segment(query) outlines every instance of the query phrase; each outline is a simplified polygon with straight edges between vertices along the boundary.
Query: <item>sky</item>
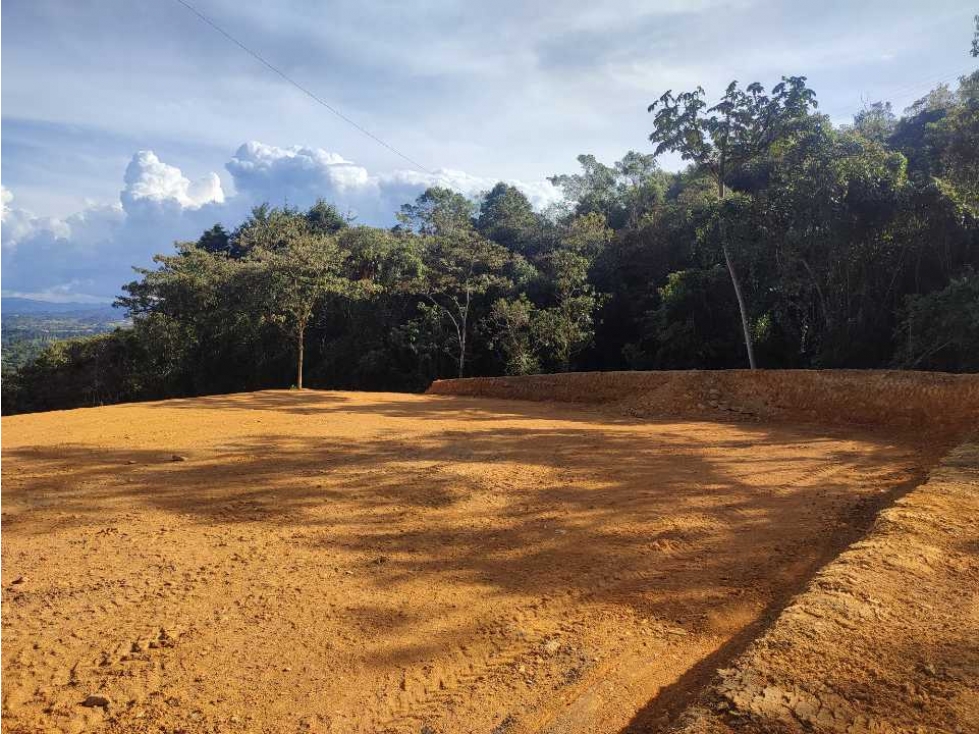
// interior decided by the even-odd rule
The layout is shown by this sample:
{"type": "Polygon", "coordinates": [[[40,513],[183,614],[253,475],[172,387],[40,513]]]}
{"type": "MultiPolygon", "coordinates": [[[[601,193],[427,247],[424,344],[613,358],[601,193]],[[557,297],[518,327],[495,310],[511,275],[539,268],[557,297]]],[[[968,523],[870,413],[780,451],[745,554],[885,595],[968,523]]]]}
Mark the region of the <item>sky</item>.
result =
{"type": "Polygon", "coordinates": [[[306,206],[322,195],[366,224],[390,225],[399,206],[436,183],[475,197],[501,179],[519,186],[539,208],[559,198],[546,177],[575,171],[577,154],[591,153],[609,164],[631,149],[650,152],[648,104],[668,89],[687,90],[701,84],[713,100],[732,79],[774,85],[782,75],[806,75],[822,109],[843,124],[868,101],[890,100],[899,111],[941,82],[951,82],[976,67],[969,55],[975,0],[881,0],[808,2],[763,0],[577,0],[468,2],[464,0],[352,0],[243,3],[238,0],[186,0],[195,8],[278,69],[422,167],[422,171],[321,106],[209,26],[177,0],[9,0],[2,4],[0,162],[3,206],[2,293],[48,300],[109,301],[151,258],[219,221],[233,228],[257,202],[306,206]]]}

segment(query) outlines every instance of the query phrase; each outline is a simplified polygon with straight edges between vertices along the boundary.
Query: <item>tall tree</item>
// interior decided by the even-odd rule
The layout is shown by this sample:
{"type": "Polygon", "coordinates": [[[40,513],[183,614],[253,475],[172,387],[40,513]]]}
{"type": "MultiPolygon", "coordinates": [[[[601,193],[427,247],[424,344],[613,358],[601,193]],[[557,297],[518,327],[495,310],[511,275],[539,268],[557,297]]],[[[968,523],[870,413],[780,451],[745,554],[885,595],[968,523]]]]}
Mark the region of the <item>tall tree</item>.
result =
{"type": "Polygon", "coordinates": [[[535,315],[533,325],[535,340],[550,358],[550,362],[562,372],[570,371],[572,358],[592,342],[594,334],[594,314],[600,303],[600,298],[588,280],[589,258],[571,249],[557,249],[544,257],[542,267],[553,291],[553,305],[538,311],[535,315]]]}
{"type": "Polygon", "coordinates": [[[397,217],[402,228],[424,235],[448,235],[457,230],[466,230],[472,227],[475,210],[475,204],[463,195],[450,189],[441,187],[430,187],[412,202],[403,205],[397,217]]]}
{"type": "Polygon", "coordinates": [[[548,178],[553,185],[562,190],[567,201],[574,205],[576,214],[599,213],[609,219],[614,218],[614,214],[620,209],[617,194],[617,177],[615,168],[602,163],[593,155],[580,155],[576,158],[582,169],[582,173],[556,175],[548,178]]]}
{"type": "Polygon", "coordinates": [[[350,218],[343,216],[335,206],[320,197],[304,215],[311,231],[320,234],[334,234],[346,228],[350,222],[350,218]]]}
{"type": "Polygon", "coordinates": [[[637,223],[646,206],[658,199],[666,181],[656,162],[655,156],[630,151],[610,167],[600,162],[592,155],[579,155],[577,159],[582,169],[580,173],[551,176],[548,180],[563,192],[566,201],[572,206],[574,215],[599,214],[612,226],[620,227],[637,223]]]}
{"type": "Polygon", "coordinates": [[[507,250],[481,236],[470,227],[462,227],[445,234],[427,236],[422,245],[422,274],[418,281],[418,290],[439,316],[450,322],[455,339],[455,353],[459,378],[464,376],[474,300],[494,288],[506,285],[507,281],[501,272],[509,257],[507,250]]]}
{"type": "Polygon", "coordinates": [[[251,254],[252,261],[261,266],[257,276],[263,282],[267,314],[272,321],[280,325],[295,340],[297,356],[296,371],[296,388],[303,389],[305,342],[306,331],[315,310],[329,295],[348,295],[352,292],[351,283],[344,275],[343,266],[348,254],[339,247],[335,237],[311,232],[300,232],[292,235],[280,246],[273,249],[258,248],[251,254]]]}
{"type": "Polygon", "coordinates": [[[501,182],[493,187],[482,199],[476,226],[479,232],[488,238],[512,251],[530,254],[533,238],[533,233],[537,223],[532,206],[526,196],[514,186],[501,182]]]}
{"type": "MultiPolygon", "coordinates": [[[[723,201],[727,193],[729,179],[759,161],[782,138],[792,133],[816,105],[814,93],[805,85],[805,77],[788,77],[774,87],[769,95],[759,83],[752,83],[742,90],[732,81],[719,103],[709,108],[702,88],[674,95],[670,89],[648,107],[649,112],[655,112],[654,129],[649,138],[656,146],[655,155],[675,151],[715,181],[718,198],[723,201]]],[[[742,287],[730,248],[725,237],[722,206],[717,221],[722,251],[738,304],[749,365],[753,370],[756,366],[749,314],[742,287]]]]}

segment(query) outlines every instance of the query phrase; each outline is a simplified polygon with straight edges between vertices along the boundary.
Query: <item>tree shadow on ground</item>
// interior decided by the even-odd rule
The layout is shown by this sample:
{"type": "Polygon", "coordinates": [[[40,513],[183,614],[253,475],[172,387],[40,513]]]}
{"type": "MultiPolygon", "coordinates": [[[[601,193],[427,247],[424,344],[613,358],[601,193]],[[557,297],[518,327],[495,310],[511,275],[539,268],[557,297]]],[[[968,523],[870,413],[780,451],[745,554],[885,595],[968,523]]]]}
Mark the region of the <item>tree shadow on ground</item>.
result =
{"type": "Polygon", "coordinates": [[[411,419],[444,417],[447,412],[482,421],[539,420],[543,419],[589,421],[597,417],[608,424],[635,425],[646,421],[598,403],[561,403],[445,395],[424,395],[407,393],[343,392],[305,389],[301,391],[291,390],[268,390],[252,393],[242,393],[181,399],[143,404],[164,409],[179,409],[262,412],[267,411],[297,415],[329,417],[341,413],[411,419]],[[368,400],[354,401],[354,395],[368,400]]]}
{"type": "MultiPolygon", "coordinates": [[[[189,460],[173,461],[173,451],[100,448],[82,445],[25,447],[4,452],[5,500],[16,509],[4,514],[5,531],[41,535],[52,525],[90,527],[145,508],[194,526],[243,526],[254,523],[303,533],[280,539],[328,563],[339,555],[360,565],[358,582],[388,592],[409,581],[429,580],[432,585],[476,584],[489,595],[540,602],[572,596],[576,603],[621,606],[637,616],[681,625],[689,634],[707,630],[713,613],[734,603],[747,591],[759,599],[769,617],[821,565],[868,525],[877,508],[924,471],[915,447],[877,433],[850,440],[817,428],[673,421],[625,422],[577,413],[579,424],[496,427],[497,418],[483,407],[469,428],[421,434],[414,438],[374,436],[348,440],[276,434],[243,437],[228,445],[195,448],[189,460]]],[[[735,624],[726,647],[696,666],[645,708],[646,721],[678,709],[690,689],[755,633],[735,624]]],[[[348,408],[341,396],[318,396],[299,411],[370,410],[387,417],[460,417],[460,399],[425,400],[425,408],[392,401],[348,408]]],[[[499,401],[521,419],[555,418],[553,407],[499,401]]],[[[268,393],[255,397],[260,410],[297,410],[293,401],[268,393]]],[[[388,661],[400,662],[426,652],[393,648],[388,661]]],[[[192,401],[222,410],[223,397],[192,401]]],[[[377,621],[378,609],[363,610],[363,618],[377,621]]]]}
{"type": "MultiPolygon", "coordinates": [[[[148,507],[201,523],[271,523],[332,531],[316,541],[324,550],[379,553],[389,558],[377,580],[380,584],[397,582],[401,574],[435,573],[467,576],[505,591],[520,587],[531,577],[587,592],[597,573],[613,573],[617,568],[654,570],[666,558],[671,569],[694,568],[660,584],[687,589],[692,575],[725,576],[735,585],[772,556],[800,545],[796,540],[769,540],[770,531],[795,525],[818,534],[861,505],[854,493],[853,473],[871,472],[905,457],[907,451],[889,442],[823,450],[815,461],[810,449],[825,438],[808,430],[741,425],[723,439],[699,440],[697,429],[632,433],[580,428],[531,429],[509,428],[449,432],[411,442],[394,440],[315,441],[279,435],[252,438],[215,451],[197,450],[192,461],[173,461],[170,451],[98,449],[84,446],[32,447],[5,452],[8,467],[27,464],[32,474],[21,477],[8,472],[7,497],[73,516],[78,524],[103,522],[106,509],[115,506],[148,507]],[[493,513],[470,521],[464,507],[490,498],[493,513]],[[602,568],[590,568],[593,548],[602,548],[602,568]],[[408,531],[397,526],[405,519],[417,520],[408,531]],[[793,446],[808,456],[794,459],[793,446]]],[[[29,511],[5,516],[6,528],[31,532],[29,511]]]]}

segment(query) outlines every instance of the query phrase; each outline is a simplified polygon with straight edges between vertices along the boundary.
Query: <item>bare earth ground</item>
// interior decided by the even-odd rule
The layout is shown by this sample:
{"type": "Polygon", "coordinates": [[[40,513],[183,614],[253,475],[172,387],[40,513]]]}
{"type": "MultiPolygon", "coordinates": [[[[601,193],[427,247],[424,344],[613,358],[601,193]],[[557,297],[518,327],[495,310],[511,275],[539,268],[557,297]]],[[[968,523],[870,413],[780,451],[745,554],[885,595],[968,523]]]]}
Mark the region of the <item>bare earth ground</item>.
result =
{"type": "Polygon", "coordinates": [[[779,617],[773,626],[728,668],[719,669],[716,681],[684,715],[683,734],[757,734],[765,732],[814,732],[840,734],[902,734],[906,732],[979,733],[979,481],[979,441],[958,446],[924,483],[882,513],[870,533],[821,570],[806,590],[779,617]]]}
{"type": "Polygon", "coordinates": [[[309,392],[269,392],[3,418],[3,730],[425,732],[577,732],[658,731],[678,716],[722,666],[742,650],[823,565],[870,526],[875,512],[920,480],[945,447],[928,445],[924,436],[864,429],[686,420],[642,421],[582,407],[472,398],[309,392]]]}

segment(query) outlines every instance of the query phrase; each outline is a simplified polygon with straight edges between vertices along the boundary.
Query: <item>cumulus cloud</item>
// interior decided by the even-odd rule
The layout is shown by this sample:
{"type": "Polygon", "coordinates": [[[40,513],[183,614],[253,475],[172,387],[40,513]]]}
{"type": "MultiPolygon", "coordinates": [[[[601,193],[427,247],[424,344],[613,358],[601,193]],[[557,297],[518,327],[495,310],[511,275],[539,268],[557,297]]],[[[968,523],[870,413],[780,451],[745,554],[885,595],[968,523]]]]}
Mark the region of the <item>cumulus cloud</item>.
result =
{"type": "Polygon", "coordinates": [[[125,217],[121,205],[94,206],[66,218],[40,217],[15,205],[13,194],[4,188],[2,220],[3,293],[52,301],[69,300],[68,294],[75,293],[82,300],[104,299],[115,290],[97,293],[102,271],[114,269],[111,258],[119,254],[112,246],[115,236],[125,217]]]}
{"type": "Polygon", "coordinates": [[[161,162],[152,152],[141,151],[134,155],[125,173],[124,186],[116,203],[95,204],[64,218],[38,216],[17,206],[12,192],[4,188],[2,218],[3,292],[46,300],[108,301],[133,277],[132,266],[149,266],[154,253],[167,250],[174,240],[195,237],[204,228],[221,219],[224,198],[219,178],[213,173],[198,182],[191,182],[182,175],[179,169],[161,162]]]}
{"type": "Polygon", "coordinates": [[[210,203],[223,203],[225,199],[220,180],[217,174],[212,172],[197,182],[192,182],[184,176],[179,168],[164,163],[151,151],[143,150],[136,153],[127,167],[124,178],[125,187],[120,196],[123,206],[128,210],[145,202],[173,202],[181,208],[196,209],[210,203]]]}
{"type": "Polygon", "coordinates": [[[14,196],[12,192],[5,187],[0,187],[0,199],[2,199],[2,241],[5,249],[15,247],[18,242],[28,238],[37,232],[46,232],[53,238],[67,238],[70,234],[70,227],[65,221],[50,217],[39,217],[27,210],[19,208],[13,205],[14,196]]]}
{"type": "MultiPolygon", "coordinates": [[[[413,200],[429,186],[443,186],[475,198],[498,181],[444,168],[431,174],[405,170],[374,173],[334,152],[302,146],[284,148],[251,141],[241,146],[225,166],[234,183],[234,195],[226,196],[218,174],[211,173],[196,182],[188,179],[178,167],[165,163],[152,151],[137,151],[126,168],[118,202],[93,206],[64,218],[40,217],[15,206],[13,193],[2,188],[3,293],[26,294],[47,300],[110,300],[133,275],[131,266],[149,267],[153,253],[168,252],[173,241],[193,239],[217,221],[233,228],[255,204],[266,202],[307,207],[320,197],[355,215],[360,223],[382,226],[392,225],[400,205],[413,200]]],[[[521,189],[536,207],[542,208],[560,199],[560,192],[548,182],[507,181],[521,189]]]]}
{"type": "MultiPolygon", "coordinates": [[[[256,201],[267,200],[274,203],[288,202],[305,207],[319,196],[356,215],[360,222],[377,225],[391,224],[401,205],[414,199],[428,187],[441,185],[473,198],[490,189],[499,179],[480,177],[449,169],[440,169],[431,174],[412,170],[401,170],[375,174],[338,154],[315,148],[298,146],[282,148],[253,141],[241,146],[225,167],[233,179],[236,190],[256,201]]],[[[528,183],[515,180],[508,180],[526,194],[535,207],[542,208],[560,199],[560,192],[547,181],[528,183]]]]}

